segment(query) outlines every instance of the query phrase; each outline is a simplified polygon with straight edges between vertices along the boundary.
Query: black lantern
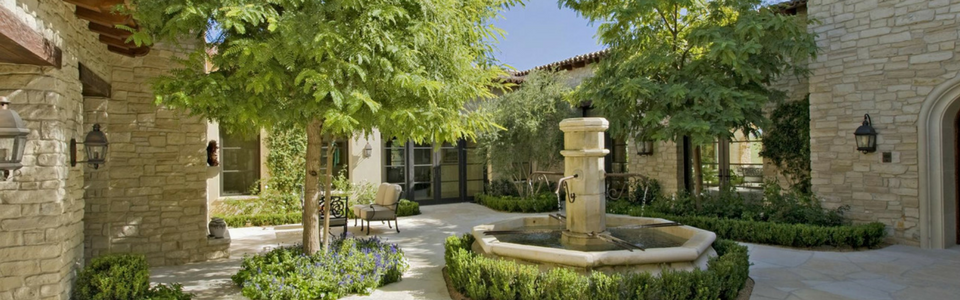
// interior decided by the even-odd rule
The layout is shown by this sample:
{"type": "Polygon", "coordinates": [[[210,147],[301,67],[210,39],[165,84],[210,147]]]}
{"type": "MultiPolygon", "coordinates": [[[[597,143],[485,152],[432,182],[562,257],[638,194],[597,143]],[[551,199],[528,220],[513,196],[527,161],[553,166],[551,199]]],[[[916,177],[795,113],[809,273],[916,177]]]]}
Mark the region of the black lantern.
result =
{"type": "Polygon", "coordinates": [[[639,140],[636,142],[637,150],[637,154],[643,156],[648,156],[653,154],[654,152],[654,145],[653,141],[647,140],[639,140]]]}
{"type": "Polygon", "coordinates": [[[854,134],[857,146],[857,150],[863,153],[876,152],[876,141],[877,133],[872,126],[872,121],[869,114],[865,114],[864,119],[861,126],[857,128],[854,134]]]}
{"type": "Polygon", "coordinates": [[[87,159],[86,161],[80,162],[76,161],[76,146],[77,144],[76,140],[71,140],[71,165],[75,167],[77,163],[85,163],[92,164],[96,170],[100,165],[105,164],[105,159],[107,154],[108,142],[105,134],[102,132],[99,124],[95,124],[92,131],[88,133],[83,143],[87,159]]]}
{"type": "Polygon", "coordinates": [[[373,151],[371,144],[368,142],[367,142],[363,149],[363,157],[365,158],[369,158],[372,154],[372,149],[373,151]]]}
{"type": "Polygon", "coordinates": [[[27,128],[17,112],[9,109],[9,102],[6,97],[0,97],[0,179],[6,179],[11,172],[22,168],[22,162],[27,136],[30,132],[27,128]]]}

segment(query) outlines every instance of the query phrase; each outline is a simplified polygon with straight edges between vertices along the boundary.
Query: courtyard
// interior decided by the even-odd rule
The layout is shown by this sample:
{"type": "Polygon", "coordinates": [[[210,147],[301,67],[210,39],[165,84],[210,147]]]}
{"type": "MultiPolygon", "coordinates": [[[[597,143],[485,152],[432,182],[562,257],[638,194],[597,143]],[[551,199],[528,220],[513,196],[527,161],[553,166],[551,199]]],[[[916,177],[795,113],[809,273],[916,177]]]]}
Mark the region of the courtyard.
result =
{"type": "MultiPolygon", "coordinates": [[[[874,250],[852,251],[815,251],[748,244],[751,264],[750,275],[755,281],[752,299],[949,299],[960,293],[960,246],[942,250],[930,250],[901,245],[894,245],[874,250]]],[[[387,285],[366,296],[353,295],[343,299],[450,299],[441,272],[444,264],[443,245],[445,237],[466,233],[475,225],[505,219],[537,215],[496,212],[480,205],[469,203],[423,206],[421,215],[400,218],[401,233],[397,233],[385,225],[374,224],[371,233],[400,246],[406,254],[411,266],[400,282],[387,285]]],[[[300,241],[299,229],[294,225],[272,227],[231,228],[230,259],[175,266],[156,267],[151,269],[151,280],[155,283],[182,282],[185,290],[196,295],[195,299],[245,299],[229,278],[239,269],[239,260],[245,255],[252,255],[277,245],[290,245],[300,241]]],[[[353,227],[351,222],[350,236],[366,236],[358,227],[353,227]]]]}

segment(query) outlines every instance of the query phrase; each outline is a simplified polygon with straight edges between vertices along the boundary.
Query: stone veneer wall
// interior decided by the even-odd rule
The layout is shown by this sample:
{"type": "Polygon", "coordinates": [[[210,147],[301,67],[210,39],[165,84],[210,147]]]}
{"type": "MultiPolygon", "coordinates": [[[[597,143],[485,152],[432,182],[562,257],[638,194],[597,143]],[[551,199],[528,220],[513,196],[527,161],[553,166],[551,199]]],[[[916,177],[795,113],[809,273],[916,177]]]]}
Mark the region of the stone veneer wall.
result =
{"type": "Polygon", "coordinates": [[[147,58],[132,59],[108,52],[95,34],[87,30],[87,22],[74,17],[74,5],[52,0],[30,1],[0,0],[0,9],[8,10],[63,51],[61,68],[0,63],[0,95],[7,96],[30,129],[23,167],[12,180],[0,182],[0,299],[69,299],[76,273],[91,256],[112,252],[146,252],[153,265],[180,263],[225,255],[229,242],[220,240],[208,245],[205,237],[204,152],[205,123],[158,108],[153,104],[146,80],[169,67],[170,50],[155,50],[147,58]],[[111,143],[108,165],[96,170],[86,166],[69,166],[69,139],[82,140],[95,122],[102,122],[111,143]],[[113,85],[113,99],[83,98],[78,69],[80,62],[113,85]]]}
{"type": "Polygon", "coordinates": [[[880,221],[887,225],[895,242],[917,245],[920,239],[919,223],[918,118],[922,102],[935,86],[957,76],[960,65],[956,47],[959,27],[957,15],[960,11],[960,0],[915,0],[893,1],[863,0],[812,0],[808,2],[809,16],[822,22],[811,26],[811,30],[819,35],[817,41],[822,50],[817,60],[809,65],[814,72],[810,80],[811,102],[811,138],[813,190],[830,206],[851,205],[850,217],[859,222],[880,221]],[[853,134],[865,113],[871,114],[878,135],[878,152],[869,154],[856,152],[853,134]],[[892,152],[893,162],[881,163],[881,152],[892,152]]]}
{"type": "Polygon", "coordinates": [[[628,145],[629,162],[628,169],[630,173],[638,173],[656,180],[660,183],[663,195],[669,196],[683,189],[682,156],[682,148],[676,143],[668,141],[658,142],[654,143],[654,151],[652,155],[638,155],[636,152],[636,142],[631,138],[628,145]]]}
{"type": "Polygon", "coordinates": [[[156,106],[148,81],[166,71],[173,63],[170,58],[177,54],[172,49],[157,46],[147,56],[140,58],[118,57],[111,74],[113,91],[111,99],[85,98],[84,106],[88,124],[99,123],[110,140],[108,163],[97,170],[88,169],[86,179],[85,257],[94,257],[109,253],[144,253],[151,265],[179,264],[216,258],[225,257],[228,243],[216,240],[214,245],[208,245],[207,232],[207,186],[208,168],[206,164],[207,122],[180,112],[156,106]]]}

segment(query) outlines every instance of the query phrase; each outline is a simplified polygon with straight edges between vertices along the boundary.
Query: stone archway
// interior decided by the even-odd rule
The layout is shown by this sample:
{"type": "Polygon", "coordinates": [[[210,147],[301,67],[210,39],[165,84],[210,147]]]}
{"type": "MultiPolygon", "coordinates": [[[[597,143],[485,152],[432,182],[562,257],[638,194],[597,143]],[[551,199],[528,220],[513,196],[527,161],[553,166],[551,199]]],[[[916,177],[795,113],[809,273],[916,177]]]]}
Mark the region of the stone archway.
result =
{"type": "Polygon", "coordinates": [[[926,98],[921,108],[918,123],[919,135],[920,203],[920,242],[922,248],[946,248],[957,244],[957,208],[958,202],[957,145],[958,141],[957,134],[958,114],[960,114],[960,76],[943,83],[935,88],[926,98]]]}

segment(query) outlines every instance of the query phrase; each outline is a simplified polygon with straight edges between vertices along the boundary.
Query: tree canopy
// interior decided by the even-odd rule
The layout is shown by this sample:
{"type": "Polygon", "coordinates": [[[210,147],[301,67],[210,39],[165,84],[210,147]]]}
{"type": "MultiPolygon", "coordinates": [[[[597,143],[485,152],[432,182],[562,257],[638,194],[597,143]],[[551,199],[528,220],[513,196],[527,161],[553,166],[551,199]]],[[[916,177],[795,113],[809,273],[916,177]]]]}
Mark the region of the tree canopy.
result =
{"type": "Polygon", "coordinates": [[[768,102],[783,99],[784,93],[771,85],[785,74],[808,75],[805,65],[816,53],[815,35],[807,32],[805,19],[781,13],[776,7],[762,6],[760,0],[559,0],[593,22],[600,22],[598,38],[610,48],[607,57],[599,63],[594,76],[586,80],[575,93],[573,99],[592,102],[611,122],[611,131],[619,136],[633,135],[650,140],[677,140],[688,135],[695,146],[710,143],[717,139],[730,139],[733,135],[732,130],[753,131],[767,122],[763,111],[768,102]]]}
{"type": "MultiPolygon", "coordinates": [[[[330,209],[324,210],[324,225],[318,226],[320,203],[331,190],[333,168],[327,167],[324,184],[326,193],[320,192],[320,148],[324,139],[372,133],[375,127],[384,136],[419,142],[442,142],[474,137],[494,125],[481,110],[465,110],[467,101],[494,97],[490,90],[498,87],[493,79],[505,74],[493,57],[492,41],[498,39],[501,32],[487,22],[502,10],[516,4],[519,0],[173,0],[166,1],[132,0],[132,12],[141,29],[130,37],[138,44],[168,41],[187,52],[183,58],[177,57],[178,68],[156,80],[154,90],[159,104],[188,110],[191,114],[218,121],[221,126],[238,131],[272,127],[279,124],[305,128],[307,133],[304,221],[304,248],[307,253],[319,251],[319,232],[329,232],[330,209]],[[183,40],[193,38],[199,41],[212,25],[217,33],[211,46],[184,47],[183,40]]],[[[329,147],[326,165],[331,165],[333,147],[329,147]]],[[[324,249],[329,239],[324,235],[324,249]]]]}
{"type": "Polygon", "coordinates": [[[525,77],[523,84],[513,91],[507,93],[495,100],[492,107],[493,121],[502,126],[505,130],[484,132],[478,139],[479,149],[488,159],[497,176],[522,185],[516,189],[524,196],[534,196],[540,187],[531,173],[534,167],[542,171],[550,170],[564,162],[560,152],[563,148],[562,133],[558,127],[561,120],[575,116],[575,111],[563,98],[572,89],[565,84],[561,73],[548,71],[533,71],[525,77]]]}

